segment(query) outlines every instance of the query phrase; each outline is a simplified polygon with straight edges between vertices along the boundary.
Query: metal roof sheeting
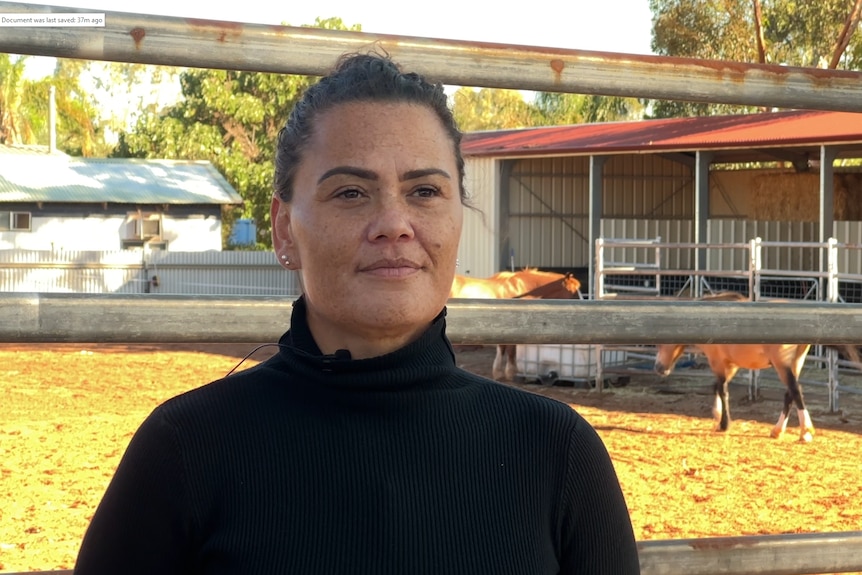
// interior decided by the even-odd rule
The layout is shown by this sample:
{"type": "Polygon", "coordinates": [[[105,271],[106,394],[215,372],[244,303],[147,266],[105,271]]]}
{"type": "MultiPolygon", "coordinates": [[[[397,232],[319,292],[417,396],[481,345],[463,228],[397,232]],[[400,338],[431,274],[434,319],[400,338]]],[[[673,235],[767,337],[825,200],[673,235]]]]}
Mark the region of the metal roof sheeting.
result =
{"type": "Polygon", "coordinates": [[[715,116],[560,126],[513,130],[466,133],[462,143],[462,152],[468,156],[522,156],[564,154],[598,154],[689,151],[698,150],[748,150],[768,148],[806,147],[824,144],[862,144],[862,114],[843,112],[791,111],[743,115],[715,116]]]}
{"type": "Polygon", "coordinates": [[[241,204],[243,200],[210,162],[130,159],[94,159],[54,155],[14,153],[0,146],[0,202],[118,203],[123,204],[219,204],[241,204]]]}

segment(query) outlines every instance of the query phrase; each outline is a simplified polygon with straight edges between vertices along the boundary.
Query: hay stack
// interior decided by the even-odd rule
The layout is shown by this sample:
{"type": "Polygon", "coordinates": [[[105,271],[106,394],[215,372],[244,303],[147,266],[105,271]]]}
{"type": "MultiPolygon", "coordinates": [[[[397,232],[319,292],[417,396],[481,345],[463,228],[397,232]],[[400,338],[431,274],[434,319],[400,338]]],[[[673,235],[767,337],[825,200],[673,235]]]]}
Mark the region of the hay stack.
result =
{"type": "Polygon", "coordinates": [[[844,173],[835,175],[834,211],[836,220],[862,221],[862,174],[858,173],[844,173]]]}
{"type": "MultiPolygon", "coordinates": [[[[815,222],[819,221],[819,175],[815,173],[809,174],[788,173],[782,173],[761,175],[754,178],[751,202],[753,220],[768,221],[815,222]]],[[[834,175],[834,220],[862,221],[862,174],[852,173],[844,173],[834,175]]]]}

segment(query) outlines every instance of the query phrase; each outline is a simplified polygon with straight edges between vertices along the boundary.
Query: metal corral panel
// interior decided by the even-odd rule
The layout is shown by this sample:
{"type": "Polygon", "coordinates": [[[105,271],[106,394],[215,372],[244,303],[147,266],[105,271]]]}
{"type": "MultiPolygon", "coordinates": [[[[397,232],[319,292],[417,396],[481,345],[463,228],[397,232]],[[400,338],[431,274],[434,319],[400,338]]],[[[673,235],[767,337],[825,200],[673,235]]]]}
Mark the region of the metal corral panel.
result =
{"type": "MultiPolygon", "coordinates": [[[[765,242],[818,242],[818,224],[811,222],[788,222],[710,219],[707,224],[708,244],[727,244],[748,243],[751,239],[759,237],[765,242]]],[[[771,246],[762,249],[762,268],[769,269],[815,271],[819,270],[819,254],[817,248],[808,248],[771,246]]],[[[748,269],[748,250],[740,249],[710,250],[708,257],[708,269],[715,270],[748,269]]]]}
{"type": "Polygon", "coordinates": [[[862,274],[862,222],[850,221],[836,221],[834,224],[834,235],[839,243],[847,244],[846,248],[839,251],[838,272],[841,274],[862,274]]]}
{"type": "MultiPolygon", "coordinates": [[[[664,220],[602,219],[600,235],[604,238],[653,240],[659,237],[663,243],[693,243],[693,223],[689,220],[664,220]]],[[[655,264],[655,248],[630,248],[607,246],[605,250],[606,261],[655,264]]],[[[678,249],[676,250],[665,250],[661,255],[661,264],[664,269],[694,269],[694,254],[692,249],[678,249]]]]}
{"type": "MultiPolygon", "coordinates": [[[[724,246],[709,249],[707,253],[707,270],[741,270],[749,267],[749,241],[759,236],[764,242],[816,242],[818,225],[810,222],[786,222],[710,219],[707,223],[707,243],[724,246]],[[740,248],[730,248],[737,243],[740,248]]],[[[602,219],[601,224],[601,237],[611,239],[638,239],[653,240],[660,237],[663,244],[694,243],[692,222],[687,220],[656,220],[602,219]]],[[[818,248],[785,246],[769,246],[762,249],[762,264],[764,269],[815,271],[819,269],[818,248]]],[[[651,247],[620,247],[606,246],[605,261],[639,264],[655,264],[655,249],[651,247]]],[[[689,248],[662,249],[661,264],[663,269],[694,269],[694,250],[689,248]]],[[[836,222],[836,236],[839,242],[862,244],[862,222],[836,222]]],[[[862,250],[847,249],[839,252],[843,255],[838,271],[855,274],[862,263],[862,250]]]]}
{"type": "Polygon", "coordinates": [[[77,293],[138,293],[240,295],[277,295],[296,296],[301,292],[296,274],[281,267],[271,252],[228,251],[224,252],[112,251],[107,252],[87,251],[42,251],[0,250],[0,292],[77,293]]]}
{"type": "Polygon", "coordinates": [[[653,218],[658,219],[691,218],[694,212],[693,171],[685,164],[667,159],[658,155],[623,155],[610,157],[604,167],[604,177],[602,207],[602,218],[653,218]]]}
{"type": "Polygon", "coordinates": [[[557,157],[513,161],[508,179],[503,182],[503,198],[507,211],[504,215],[509,226],[501,240],[506,263],[517,268],[527,266],[545,268],[587,267],[589,259],[588,217],[589,159],[585,157],[557,157]]]}
{"type": "Polygon", "coordinates": [[[459,250],[459,267],[456,273],[478,277],[487,277],[499,271],[499,247],[497,242],[499,214],[499,198],[497,193],[499,178],[498,161],[492,158],[468,157],[465,161],[465,184],[470,201],[477,210],[464,209],[464,222],[459,250]]]}

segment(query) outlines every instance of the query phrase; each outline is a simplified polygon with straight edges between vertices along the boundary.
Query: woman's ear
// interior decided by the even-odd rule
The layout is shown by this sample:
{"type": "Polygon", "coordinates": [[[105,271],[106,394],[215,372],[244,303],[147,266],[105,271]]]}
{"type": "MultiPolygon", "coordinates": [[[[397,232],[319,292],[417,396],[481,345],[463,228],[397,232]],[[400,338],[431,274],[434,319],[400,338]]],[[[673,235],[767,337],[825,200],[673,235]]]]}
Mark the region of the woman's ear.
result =
{"type": "Polygon", "coordinates": [[[279,198],[277,194],[274,194],[272,199],[271,208],[271,229],[273,249],[277,259],[283,266],[289,269],[296,269],[298,265],[298,255],[296,252],[291,232],[290,220],[291,214],[291,207],[289,202],[285,202],[279,198]]]}

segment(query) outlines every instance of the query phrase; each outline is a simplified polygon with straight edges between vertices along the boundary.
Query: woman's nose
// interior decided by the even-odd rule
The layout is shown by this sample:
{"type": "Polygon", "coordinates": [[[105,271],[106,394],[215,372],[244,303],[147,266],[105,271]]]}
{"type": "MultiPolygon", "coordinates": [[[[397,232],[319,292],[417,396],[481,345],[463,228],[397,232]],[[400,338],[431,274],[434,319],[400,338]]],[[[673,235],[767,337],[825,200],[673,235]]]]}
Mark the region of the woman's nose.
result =
{"type": "Polygon", "coordinates": [[[373,213],[373,219],[369,228],[369,240],[375,240],[388,239],[392,240],[405,238],[409,239],[414,236],[414,231],[410,207],[404,198],[380,200],[373,213]]]}

